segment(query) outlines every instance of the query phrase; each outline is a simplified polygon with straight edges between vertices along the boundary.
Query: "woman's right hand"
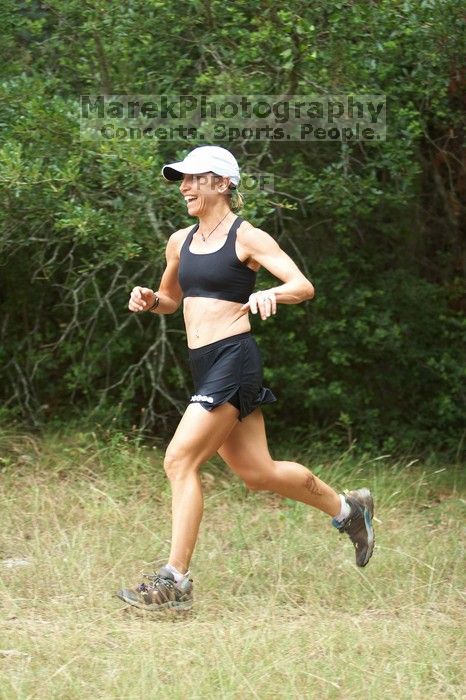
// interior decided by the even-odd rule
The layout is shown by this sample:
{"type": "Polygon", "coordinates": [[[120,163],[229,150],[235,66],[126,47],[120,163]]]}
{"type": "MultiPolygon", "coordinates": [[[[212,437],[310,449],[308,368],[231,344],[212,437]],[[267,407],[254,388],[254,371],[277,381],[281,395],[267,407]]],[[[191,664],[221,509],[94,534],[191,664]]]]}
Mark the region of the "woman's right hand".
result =
{"type": "Polygon", "coordinates": [[[151,289],[138,286],[133,288],[128,305],[129,310],[133,312],[140,312],[148,309],[154,304],[156,296],[155,292],[151,289]]]}

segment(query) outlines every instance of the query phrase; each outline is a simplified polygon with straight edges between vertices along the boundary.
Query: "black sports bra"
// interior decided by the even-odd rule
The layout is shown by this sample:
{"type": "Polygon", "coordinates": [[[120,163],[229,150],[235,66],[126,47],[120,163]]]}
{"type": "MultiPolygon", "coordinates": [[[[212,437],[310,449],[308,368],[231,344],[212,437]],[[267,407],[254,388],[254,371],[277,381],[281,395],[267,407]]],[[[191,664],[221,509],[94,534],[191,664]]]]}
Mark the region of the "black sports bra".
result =
{"type": "Polygon", "coordinates": [[[189,250],[194,234],[199,227],[199,223],[195,225],[188,234],[180,251],[179,270],[179,281],[184,297],[207,297],[245,304],[254,290],[256,278],[256,273],[239,260],[235,250],[236,232],[243,220],[238,216],[230,228],[224,245],[218,250],[211,253],[195,254],[189,250]]]}

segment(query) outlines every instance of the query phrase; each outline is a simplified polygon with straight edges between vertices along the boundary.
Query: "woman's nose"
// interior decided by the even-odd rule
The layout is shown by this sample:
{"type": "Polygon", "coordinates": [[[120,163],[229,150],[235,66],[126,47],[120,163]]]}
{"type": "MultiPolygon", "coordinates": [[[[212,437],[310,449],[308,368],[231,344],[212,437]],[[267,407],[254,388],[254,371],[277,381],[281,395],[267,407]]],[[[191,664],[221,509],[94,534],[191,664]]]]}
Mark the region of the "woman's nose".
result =
{"type": "Polygon", "coordinates": [[[186,193],[188,190],[189,192],[190,184],[190,180],[185,176],[184,176],[179,188],[181,193],[186,193]]]}

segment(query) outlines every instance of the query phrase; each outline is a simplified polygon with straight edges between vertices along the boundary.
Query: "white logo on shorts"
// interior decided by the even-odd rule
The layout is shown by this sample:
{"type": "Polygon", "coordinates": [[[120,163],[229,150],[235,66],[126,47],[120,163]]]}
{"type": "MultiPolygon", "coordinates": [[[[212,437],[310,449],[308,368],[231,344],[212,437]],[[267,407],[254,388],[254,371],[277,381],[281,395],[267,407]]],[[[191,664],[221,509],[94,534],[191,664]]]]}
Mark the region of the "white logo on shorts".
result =
{"type": "Polygon", "coordinates": [[[201,395],[193,395],[190,400],[190,402],[204,402],[213,403],[214,401],[213,397],[209,396],[201,395]]]}

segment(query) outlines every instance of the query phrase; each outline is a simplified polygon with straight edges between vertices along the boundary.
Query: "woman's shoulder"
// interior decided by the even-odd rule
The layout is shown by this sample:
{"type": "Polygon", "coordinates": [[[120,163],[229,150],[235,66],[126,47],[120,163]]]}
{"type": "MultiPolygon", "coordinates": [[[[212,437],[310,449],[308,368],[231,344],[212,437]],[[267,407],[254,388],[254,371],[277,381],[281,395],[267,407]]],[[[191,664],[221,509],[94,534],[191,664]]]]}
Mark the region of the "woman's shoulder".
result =
{"type": "Polygon", "coordinates": [[[256,230],[254,225],[250,222],[244,219],[242,219],[240,224],[237,230],[237,238],[242,242],[246,242],[254,232],[256,230]]]}
{"type": "Polygon", "coordinates": [[[168,240],[167,249],[176,250],[179,256],[181,248],[193,226],[193,225],[180,229],[171,234],[168,240]]]}
{"type": "Polygon", "coordinates": [[[275,242],[271,235],[263,230],[255,226],[250,221],[243,220],[239,227],[238,226],[237,236],[240,243],[248,247],[260,247],[275,242]]]}

